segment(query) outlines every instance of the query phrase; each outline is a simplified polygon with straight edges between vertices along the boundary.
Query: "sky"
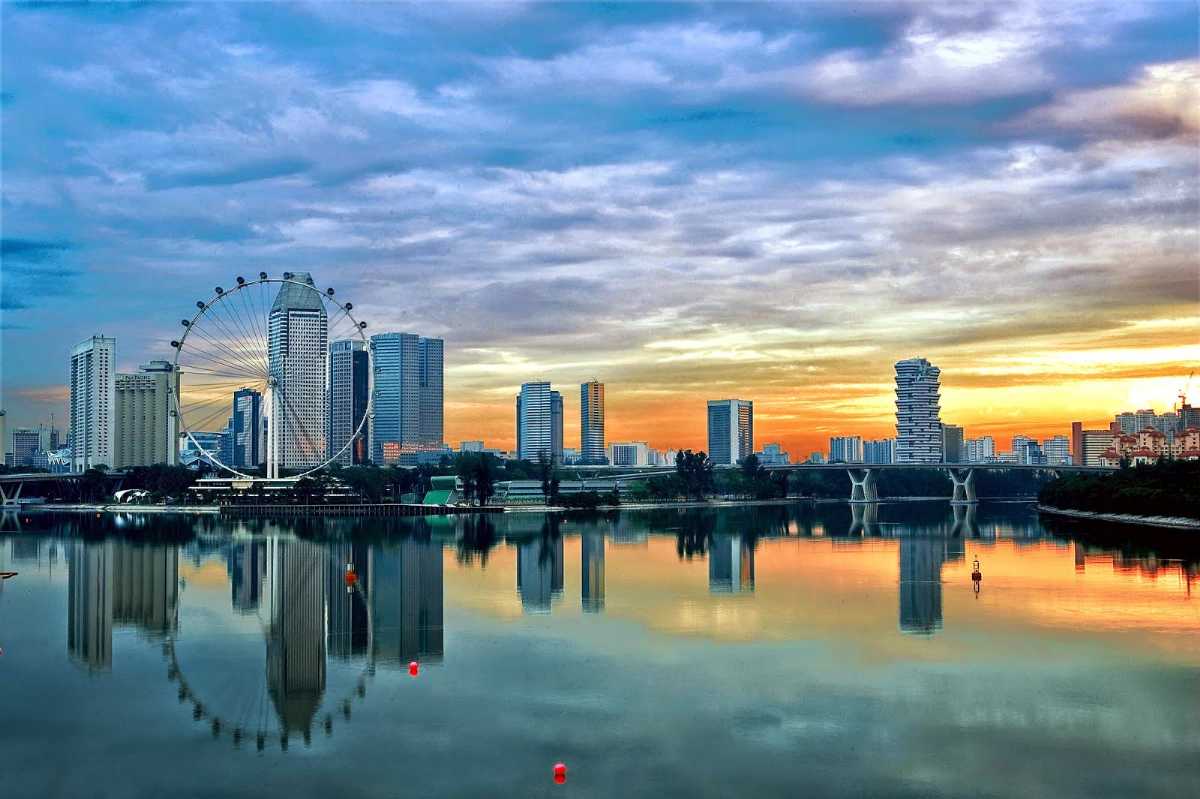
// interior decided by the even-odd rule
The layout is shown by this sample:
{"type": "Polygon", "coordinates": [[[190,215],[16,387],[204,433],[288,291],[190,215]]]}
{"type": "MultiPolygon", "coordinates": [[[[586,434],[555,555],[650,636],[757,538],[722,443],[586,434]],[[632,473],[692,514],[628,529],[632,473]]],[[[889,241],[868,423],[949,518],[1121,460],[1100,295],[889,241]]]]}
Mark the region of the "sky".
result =
{"type": "Polygon", "coordinates": [[[566,446],[578,444],[578,383],[594,377],[607,384],[608,441],[645,440],[655,447],[705,447],[705,400],[732,397],[754,400],[756,444],[780,441],[795,457],[826,448],[831,434],[894,435],[893,362],[920,355],[942,367],[942,418],[975,435],[1066,434],[1073,419],[1101,425],[1116,412],[1145,407],[1169,410],[1200,359],[1200,58],[1194,2],[1075,3],[676,4],[6,4],[0,5],[3,403],[10,427],[65,418],[70,347],[95,333],[115,336],[121,369],[173,354],[168,343],[195,302],[243,272],[306,271],[353,303],[371,332],[402,331],[445,338],[446,441],[480,438],[503,449],[513,444],[513,397],[522,381],[550,379],[566,398],[566,446]]]}

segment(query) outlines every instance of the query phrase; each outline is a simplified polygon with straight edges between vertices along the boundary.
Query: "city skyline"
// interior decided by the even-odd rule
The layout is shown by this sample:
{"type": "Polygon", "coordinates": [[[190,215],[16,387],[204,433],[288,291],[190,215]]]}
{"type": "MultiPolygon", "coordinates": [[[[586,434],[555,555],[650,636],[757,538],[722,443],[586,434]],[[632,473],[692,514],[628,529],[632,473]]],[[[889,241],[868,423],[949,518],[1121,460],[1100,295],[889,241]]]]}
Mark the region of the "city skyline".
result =
{"type": "MultiPolygon", "coordinates": [[[[1051,437],[1075,420],[1100,429],[1116,411],[1170,408],[1200,356],[1196,271],[1197,135],[1195,8],[1185,3],[1091,9],[1004,5],[980,14],[927,5],[681,8],[553,6],[420,10],[399,27],[383,8],[222,7],[204,15],[187,6],[117,9],[99,16],[74,7],[3,6],[5,201],[2,401],[9,430],[66,415],[67,389],[59,354],[99,331],[122,342],[114,372],[166,357],[180,315],[249,260],[272,273],[305,269],[353,300],[373,330],[414,330],[447,341],[444,438],[513,447],[511,399],[516,385],[534,375],[567,387],[595,374],[606,383],[606,438],[667,447],[705,448],[703,398],[742,395],[757,403],[756,436],[796,454],[822,448],[831,435],[891,436],[891,363],[918,354],[942,368],[942,416],[974,435],[1051,437]],[[325,36],[358,55],[354,65],[307,43],[325,36]]],[[[578,413],[564,413],[565,441],[579,440],[578,413]]]]}

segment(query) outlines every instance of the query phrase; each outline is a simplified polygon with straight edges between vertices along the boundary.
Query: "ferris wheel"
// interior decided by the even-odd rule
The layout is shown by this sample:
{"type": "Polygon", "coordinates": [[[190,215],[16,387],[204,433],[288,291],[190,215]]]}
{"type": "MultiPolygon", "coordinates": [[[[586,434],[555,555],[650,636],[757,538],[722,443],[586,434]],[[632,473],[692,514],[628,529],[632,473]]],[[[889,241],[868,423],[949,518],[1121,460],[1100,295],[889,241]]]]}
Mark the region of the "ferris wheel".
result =
{"type": "Polygon", "coordinates": [[[365,323],[354,318],[352,303],[337,301],[334,288],[318,289],[309,274],[285,272],[278,278],[261,271],[254,280],[239,276],[230,288],[216,287],[213,298],[196,302],[196,314],[182,321],[183,335],[170,343],[174,350],[173,414],[180,435],[207,460],[236,478],[248,480],[299,478],[318,471],[335,462],[348,464],[365,458],[366,432],[370,415],[369,358],[365,323]]]}

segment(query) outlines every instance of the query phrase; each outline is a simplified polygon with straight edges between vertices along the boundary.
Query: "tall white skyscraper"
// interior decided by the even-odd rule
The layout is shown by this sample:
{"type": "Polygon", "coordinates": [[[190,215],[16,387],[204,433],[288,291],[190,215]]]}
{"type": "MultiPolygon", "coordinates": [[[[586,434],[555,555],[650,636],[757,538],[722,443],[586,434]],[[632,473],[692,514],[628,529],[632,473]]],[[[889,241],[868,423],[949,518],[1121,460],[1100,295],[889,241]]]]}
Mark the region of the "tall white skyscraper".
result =
{"type": "Polygon", "coordinates": [[[70,397],[72,456],[72,471],[81,472],[98,465],[113,466],[115,451],[115,354],[116,340],[101,335],[92,337],[80,343],[73,349],[71,357],[70,397]]]}
{"type": "Polygon", "coordinates": [[[940,418],[940,369],[922,357],[898,361],[895,365],[896,397],[896,424],[895,463],[938,463],[942,461],[943,434],[940,418]]]}
{"type": "Polygon", "coordinates": [[[562,399],[560,393],[551,389],[549,382],[533,382],[523,384],[516,398],[516,428],[518,458],[535,461],[542,455],[560,461],[562,454],[562,399]]]}
{"type": "Polygon", "coordinates": [[[367,458],[368,431],[364,419],[367,411],[369,386],[369,359],[365,341],[353,339],[333,341],[330,350],[329,379],[329,455],[344,466],[364,463],[367,458]]]}
{"type": "Polygon", "coordinates": [[[311,468],[326,458],[326,360],[328,349],[328,320],[320,294],[296,283],[314,283],[309,273],[298,273],[280,287],[269,316],[269,373],[273,383],[270,421],[273,431],[268,438],[276,448],[275,462],[279,468],[296,470],[311,468]]]}
{"type": "Polygon", "coordinates": [[[718,465],[729,465],[737,463],[753,453],[753,402],[737,399],[709,400],[707,404],[708,428],[708,454],[712,463],[718,465]]]}
{"type": "Polygon", "coordinates": [[[605,385],[595,380],[580,384],[580,417],[581,423],[580,462],[586,464],[603,463],[605,456],[605,385]]]}

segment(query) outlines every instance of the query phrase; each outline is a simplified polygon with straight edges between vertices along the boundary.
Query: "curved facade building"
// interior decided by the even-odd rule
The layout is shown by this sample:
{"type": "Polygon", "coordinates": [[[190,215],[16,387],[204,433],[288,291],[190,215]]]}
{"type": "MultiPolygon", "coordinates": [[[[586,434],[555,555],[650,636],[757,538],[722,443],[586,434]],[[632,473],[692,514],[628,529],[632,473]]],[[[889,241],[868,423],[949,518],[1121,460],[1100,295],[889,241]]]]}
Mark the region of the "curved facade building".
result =
{"type": "Polygon", "coordinates": [[[896,399],[896,434],[894,455],[896,463],[940,463],[943,459],[943,437],[940,416],[940,369],[923,358],[911,358],[895,363],[896,399]]]}

